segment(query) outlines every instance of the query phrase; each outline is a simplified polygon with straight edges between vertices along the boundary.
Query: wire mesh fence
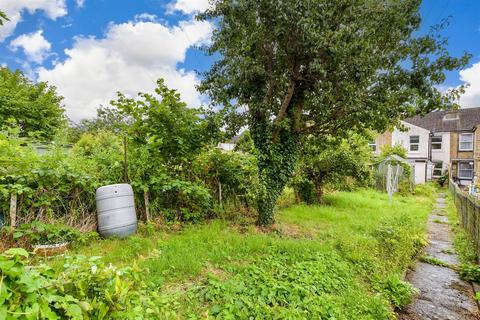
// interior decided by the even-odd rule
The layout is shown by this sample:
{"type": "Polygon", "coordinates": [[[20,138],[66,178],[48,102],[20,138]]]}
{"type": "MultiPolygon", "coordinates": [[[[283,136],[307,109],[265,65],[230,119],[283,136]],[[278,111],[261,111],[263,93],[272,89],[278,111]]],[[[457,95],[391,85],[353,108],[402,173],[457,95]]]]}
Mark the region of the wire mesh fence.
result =
{"type": "Polygon", "coordinates": [[[466,192],[462,191],[457,184],[456,184],[450,179],[449,188],[454,200],[454,202],[458,212],[460,226],[466,231],[473,241],[474,243],[477,254],[480,256],[480,201],[466,192]]]}

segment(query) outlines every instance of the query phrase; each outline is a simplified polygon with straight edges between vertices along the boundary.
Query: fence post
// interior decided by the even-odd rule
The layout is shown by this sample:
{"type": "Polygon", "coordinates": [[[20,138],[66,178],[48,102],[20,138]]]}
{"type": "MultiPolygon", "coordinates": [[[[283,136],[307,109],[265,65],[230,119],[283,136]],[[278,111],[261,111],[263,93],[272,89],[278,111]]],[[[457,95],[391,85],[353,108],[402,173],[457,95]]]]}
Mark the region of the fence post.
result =
{"type": "Polygon", "coordinates": [[[17,202],[17,195],[16,193],[12,193],[11,195],[10,202],[10,231],[12,234],[16,225],[16,220],[17,202]]]}

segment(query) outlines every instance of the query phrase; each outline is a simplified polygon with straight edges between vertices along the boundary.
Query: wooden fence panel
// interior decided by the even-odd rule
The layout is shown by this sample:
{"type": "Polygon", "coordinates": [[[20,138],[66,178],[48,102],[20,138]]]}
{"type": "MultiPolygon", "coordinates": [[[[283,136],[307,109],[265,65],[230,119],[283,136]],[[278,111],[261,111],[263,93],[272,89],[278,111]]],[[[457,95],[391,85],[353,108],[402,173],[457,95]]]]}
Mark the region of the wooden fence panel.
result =
{"type": "Polygon", "coordinates": [[[454,203],[457,209],[459,220],[459,224],[466,232],[470,236],[474,243],[477,253],[480,258],[480,204],[478,200],[474,197],[461,190],[454,182],[450,180],[449,185],[449,190],[452,195],[454,203]]]}

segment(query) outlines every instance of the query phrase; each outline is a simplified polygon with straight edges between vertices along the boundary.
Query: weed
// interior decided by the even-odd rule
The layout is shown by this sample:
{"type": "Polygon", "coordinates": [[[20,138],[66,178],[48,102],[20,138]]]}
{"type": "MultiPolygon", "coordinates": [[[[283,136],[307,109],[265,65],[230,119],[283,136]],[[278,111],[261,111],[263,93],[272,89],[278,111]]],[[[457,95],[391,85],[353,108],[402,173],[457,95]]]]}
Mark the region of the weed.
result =
{"type": "Polygon", "coordinates": [[[459,273],[462,279],[468,281],[480,283],[480,267],[479,265],[467,264],[462,264],[460,267],[459,273]]]}
{"type": "Polygon", "coordinates": [[[455,251],[453,250],[454,249],[449,248],[441,250],[442,253],[451,255],[455,254],[455,251]]]}
{"type": "Polygon", "coordinates": [[[450,264],[449,264],[434,257],[428,256],[421,256],[419,260],[425,263],[427,263],[433,265],[444,267],[451,267],[450,264]]]}

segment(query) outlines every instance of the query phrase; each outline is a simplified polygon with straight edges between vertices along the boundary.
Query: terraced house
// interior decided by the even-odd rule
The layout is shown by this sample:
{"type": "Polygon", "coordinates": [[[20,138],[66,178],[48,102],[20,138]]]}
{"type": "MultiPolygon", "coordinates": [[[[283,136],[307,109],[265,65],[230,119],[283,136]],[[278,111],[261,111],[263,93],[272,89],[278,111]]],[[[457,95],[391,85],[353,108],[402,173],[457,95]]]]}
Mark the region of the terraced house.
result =
{"type": "Polygon", "coordinates": [[[467,108],[465,109],[432,112],[422,117],[409,118],[402,122],[403,130],[396,128],[392,131],[383,133],[371,145],[378,155],[381,151],[382,146],[399,144],[406,148],[408,159],[414,170],[415,183],[423,183],[429,180],[438,178],[447,171],[452,178],[462,185],[468,185],[475,176],[480,177],[480,108],[467,108]]]}

